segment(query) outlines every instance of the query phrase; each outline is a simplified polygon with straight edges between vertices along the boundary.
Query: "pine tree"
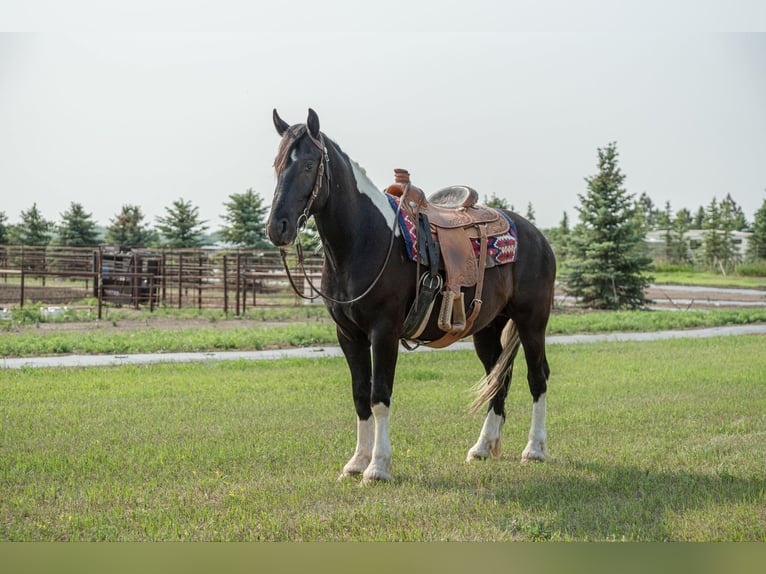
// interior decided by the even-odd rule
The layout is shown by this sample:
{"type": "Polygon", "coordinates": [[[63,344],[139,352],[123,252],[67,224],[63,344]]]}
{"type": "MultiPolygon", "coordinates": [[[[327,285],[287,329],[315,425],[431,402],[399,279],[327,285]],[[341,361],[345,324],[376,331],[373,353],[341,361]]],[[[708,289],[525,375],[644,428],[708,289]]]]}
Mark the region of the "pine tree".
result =
{"type": "Polygon", "coordinates": [[[199,216],[199,208],[181,198],[173,202],[172,206],[166,208],[166,216],[160,216],[156,217],[157,228],[165,239],[167,246],[178,248],[192,248],[201,247],[204,241],[203,234],[207,228],[206,221],[201,220],[199,216]]]}
{"type": "Polygon", "coordinates": [[[683,208],[676,213],[673,221],[671,235],[671,245],[670,262],[677,264],[687,264],[691,263],[690,254],[690,247],[685,235],[692,225],[692,216],[689,209],[683,208]]]}
{"type": "Polygon", "coordinates": [[[571,230],[570,230],[568,214],[564,211],[560,222],[558,226],[547,231],[549,241],[554,250],[557,262],[563,263],[567,258],[568,246],[571,230]]]}
{"type": "Polygon", "coordinates": [[[99,238],[95,223],[92,218],[92,214],[86,213],[81,204],[71,201],[69,210],[61,214],[62,222],[58,227],[59,237],[58,244],[69,246],[84,246],[97,245],[99,242],[99,238]]]}
{"type": "Polygon", "coordinates": [[[698,230],[703,229],[706,217],[706,211],[704,207],[700,206],[694,216],[692,224],[692,228],[698,230]]]}
{"type": "Polygon", "coordinates": [[[749,260],[755,262],[761,262],[766,259],[766,197],[761,206],[755,213],[752,228],[752,233],[748,246],[747,255],[749,260]]]}
{"type": "Polygon", "coordinates": [[[8,236],[7,217],[5,212],[0,211],[0,245],[5,245],[8,241],[8,236]]]}
{"type": "Polygon", "coordinates": [[[722,209],[728,209],[730,212],[730,216],[731,226],[731,231],[744,231],[749,227],[743,210],[739,204],[738,205],[729,192],[726,196],[721,203],[722,209]],[[726,204],[726,208],[722,207],[726,204]]]}
{"type": "Polygon", "coordinates": [[[227,212],[222,217],[227,224],[221,230],[221,235],[225,241],[244,248],[259,249],[271,247],[266,235],[265,218],[269,206],[264,206],[262,198],[251,187],[243,193],[235,193],[230,195],[228,201],[224,203],[227,212]]]}
{"type": "Polygon", "coordinates": [[[526,219],[535,225],[536,221],[535,214],[533,206],[531,202],[528,202],[527,206],[527,210],[525,216],[526,219]]]}
{"type": "Polygon", "coordinates": [[[644,274],[651,269],[651,258],[643,253],[643,236],[640,223],[635,211],[636,204],[632,196],[622,187],[625,177],[619,169],[616,143],[612,142],[602,149],[598,149],[598,175],[586,178],[588,190],[585,195],[577,194],[582,204],[578,209],[580,222],[573,231],[568,248],[569,261],[566,275],[566,291],[577,298],[583,306],[605,309],[642,308],[650,301],[644,295],[652,278],[644,274]]]}
{"type": "Polygon", "coordinates": [[[484,203],[485,206],[497,209],[503,209],[507,211],[513,211],[513,207],[509,204],[507,200],[499,197],[494,193],[488,199],[485,194],[484,203]]]}
{"type": "Polygon", "coordinates": [[[149,245],[156,240],[156,235],[148,226],[144,221],[144,216],[139,206],[127,204],[122,206],[121,210],[114,218],[110,220],[110,224],[107,228],[105,238],[106,242],[110,244],[127,248],[134,247],[144,247],[149,245]]]}
{"type": "Polygon", "coordinates": [[[730,201],[724,200],[719,204],[714,196],[706,210],[706,218],[703,227],[705,229],[702,253],[703,263],[711,270],[719,271],[723,274],[733,271],[739,261],[738,252],[733,239],[733,231],[736,225],[737,216],[730,201]]]}
{"type": "Polygon", "coordinates": [[[41,246],[50,244],[52,235],[53,223],[45,219],[37,207],[36,203],[29,209],[20,213],[20,223],[15,227],[16,241],[20,244],[41,246]]]}

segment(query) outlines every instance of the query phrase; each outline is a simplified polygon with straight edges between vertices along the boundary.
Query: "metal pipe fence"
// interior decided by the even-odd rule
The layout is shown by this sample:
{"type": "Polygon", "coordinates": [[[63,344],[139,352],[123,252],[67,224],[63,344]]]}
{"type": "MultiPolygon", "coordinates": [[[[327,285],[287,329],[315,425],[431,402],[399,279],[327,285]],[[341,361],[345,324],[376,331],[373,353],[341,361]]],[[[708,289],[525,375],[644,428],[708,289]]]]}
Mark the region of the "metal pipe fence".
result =
{"type": "MultiPolygon", "coordinates": [[[[104,305],[155,309],[159,306],[177,308],[218,309],[237,315],[244,314],[249,307],[298,306],[306,303],[291,290],[277,250],[208,249],[137,249],[123,250],[110,246],[80,247],[0,245],[0,307],[21,306],[34,302],[51,305],[82,305],[97,306],[100,319],[104,305]]],[[[318,281],[321,275],[322,260],[320,256],[308,256],[304,264],[312,281],[318,281]]],[[[293,273],[309,294],[311,288],[296,269],[293,273]]]]}

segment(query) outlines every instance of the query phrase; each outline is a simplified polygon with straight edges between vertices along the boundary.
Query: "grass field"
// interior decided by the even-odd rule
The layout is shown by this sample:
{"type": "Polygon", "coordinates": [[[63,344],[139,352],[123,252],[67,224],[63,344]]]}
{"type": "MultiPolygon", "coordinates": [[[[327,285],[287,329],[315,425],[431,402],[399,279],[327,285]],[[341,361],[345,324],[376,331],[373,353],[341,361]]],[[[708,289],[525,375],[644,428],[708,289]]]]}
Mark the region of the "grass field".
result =
{"type": "MultiPolygon", "coordinates": [[[[324,320],[315,317],[299,322],[239,327],[236,318],[225,329],[213,324],[202,326],[188,327],[180,323],[172,328],[161,328],[150,322],[134,326],[126,331],[112,330],[109,323],[75,331],[57,330],[43,331],[35,327],[16,328],[11,325],[5,330],[0,330],[0,357],[13,357],[70,354],[111,354],[243,350],[337,344],[335,327],[325,314],[324,320]]],[[[683,312],[663,311],[582,312],[553,313],[548,328],[549,335],[586,333],[639,332],[761,323],[766,322],[766,309],[739,309],[683,312]]]]}
{"type": "Polygon", "coordinates": [[[694,270],[689,270],[683,271],[679,270],[669,271],[655,270],[650,273],[654,278],[653,283],[658,284],[693,285],[698,286],[745,288],[762,289],[766,288],[766,277],[758,276],[748,276],[735,274],[723,275],[719,273],[706,272],[694,270]]]}
{"type": "Polygon", "coordinates": [[[355,422],[346,367],[340,358],[84,369],[0,370],[2,455],[0,459],[0,540],[766,540],[766,336],[747,336],[716,339],[552,346],[548,429],[551,460],[544,464],[519,464],[531,414],[523,361],[519,361],[509,398],[503,457],[469,466],[463,457],[478,435],[482,416],[467,414],[468,388],[481,375],[478,361],[471,352],[406,354],[400,359],[392,413],[395,482],[364,487],[354,480],[340,482],[335,479],[353,450],[355,422]]]}

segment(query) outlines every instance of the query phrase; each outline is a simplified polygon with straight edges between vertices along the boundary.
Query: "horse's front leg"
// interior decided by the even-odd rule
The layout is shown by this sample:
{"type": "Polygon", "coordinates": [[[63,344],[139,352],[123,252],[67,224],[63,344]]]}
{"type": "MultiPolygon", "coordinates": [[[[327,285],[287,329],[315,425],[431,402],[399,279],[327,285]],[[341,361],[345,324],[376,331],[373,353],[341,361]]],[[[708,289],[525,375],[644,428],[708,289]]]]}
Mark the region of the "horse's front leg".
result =
{"type": "Polygon", "coordinates": [[[394,377],[398,353],[398,339],[393,336],[373,336],[373,368],[371,402],[371,410],[374,420],[374,443],[371,462],[363,473],[363,477],[366,482],[373,481],[390,481],[392,477],[392,452],[389,433],[389,419],[394,377]]]}
{"type": "Polygon", "coordinates": [[[354,453],[342,470],[341,477],[356,476],[362,474],[371,462],[374,443],[374,422],[370,403],[371,389],[371,366],[370,345],[366,338],[352,339],[345,336],[342,331],[338,328],[338,338],[351,372],[353,398],[357,415],[357,441],[354,453]]]}

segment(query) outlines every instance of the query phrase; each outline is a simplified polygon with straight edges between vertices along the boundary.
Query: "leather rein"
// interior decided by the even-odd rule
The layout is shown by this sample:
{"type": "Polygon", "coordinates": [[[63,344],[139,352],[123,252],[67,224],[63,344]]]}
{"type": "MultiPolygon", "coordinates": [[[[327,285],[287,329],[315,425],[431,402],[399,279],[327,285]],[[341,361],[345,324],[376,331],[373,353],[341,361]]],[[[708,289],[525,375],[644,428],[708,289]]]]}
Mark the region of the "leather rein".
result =
{"type": "MultiPolygon", "coordinates": [[[[295,282],[286,259],[288,251],[284,248],[279,249],[282,262],[290,284],[294,292],[300,297],[307,300],[314,300],[321,296],[325,300],[342,305],[348,305],[359,301],[368,295],[377,284],[381,278],[390,258],[394,244],[399,215],[406,195],[409,190],[409,183],[405,188],[395,214],[386,257],[378,273],[369,286],[360,295],[348,300],[339,300],[330,296],[314,285],[305,268],[305,259],[302,245],[300,239],[300,233],[306,228],[309,219],[312,215],[310,211],[321,190],[322,182],[326,175],[328,195],[331,189],[331,180],[329,170],[329,155],[321,132],[319,135],[319,139],[315,138],[306,126],[305,131],[311,141],[321,151],[321,157],[311,195],[305,208],[297,220],[298,233],[296,237],[296,253],[298,266],[309,286],[317,295],[313,296],[307,295],[298,288],[295,282]]],[[[299,137],[300,131],[294,137],[299,137]]]]}

